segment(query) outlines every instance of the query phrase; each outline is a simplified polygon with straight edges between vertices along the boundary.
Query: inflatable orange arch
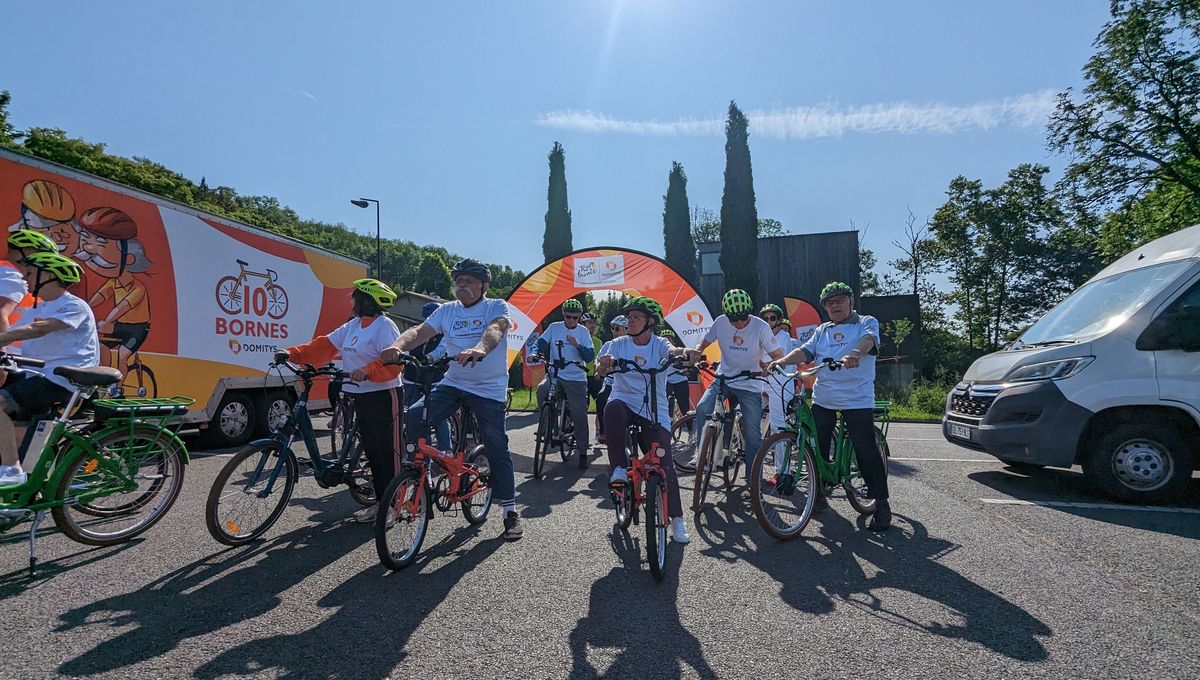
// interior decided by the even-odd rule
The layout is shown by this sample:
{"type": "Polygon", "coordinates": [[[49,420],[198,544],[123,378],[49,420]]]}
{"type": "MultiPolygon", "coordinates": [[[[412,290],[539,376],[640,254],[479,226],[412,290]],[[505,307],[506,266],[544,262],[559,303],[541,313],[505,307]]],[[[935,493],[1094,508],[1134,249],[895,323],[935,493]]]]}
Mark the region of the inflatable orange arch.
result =
{"type": "Polygon", "coordinates": [[[596,247],[575,251],[532,272],[514,289],[507,299],[511,325],[508,336],[507,361],[511,366],[536,326],[566,299],[582,293],[599,290],[616,290],[630,295],[651,297],[662,305],[666,322],[688,346],[695,346],[707,333],[712,321],[712,315],[695,289],[663,260],[647,253],[615,247],[596,247]]]}

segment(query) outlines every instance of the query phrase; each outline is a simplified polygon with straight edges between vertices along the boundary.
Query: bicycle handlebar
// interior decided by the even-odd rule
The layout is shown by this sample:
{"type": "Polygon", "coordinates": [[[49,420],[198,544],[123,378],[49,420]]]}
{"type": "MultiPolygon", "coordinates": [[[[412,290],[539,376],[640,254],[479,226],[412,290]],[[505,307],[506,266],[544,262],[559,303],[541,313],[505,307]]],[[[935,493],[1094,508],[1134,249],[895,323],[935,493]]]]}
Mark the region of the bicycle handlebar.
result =
{"type": "Polygon", "coordinates": [[[45,361],[38,359],[9,354],[0,352],[0,364],[11,366],[19,366],[33,368],[41,368],[45,366],[45,361]]]}

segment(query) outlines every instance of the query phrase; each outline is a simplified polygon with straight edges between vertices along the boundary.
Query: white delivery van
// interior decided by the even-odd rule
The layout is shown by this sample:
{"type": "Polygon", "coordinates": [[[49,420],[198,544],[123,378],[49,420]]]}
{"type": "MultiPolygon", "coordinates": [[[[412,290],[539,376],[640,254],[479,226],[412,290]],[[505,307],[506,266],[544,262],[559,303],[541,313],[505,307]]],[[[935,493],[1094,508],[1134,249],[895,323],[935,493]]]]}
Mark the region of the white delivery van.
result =
{"type": "Polygon", "coordinates": [[[1015,465],[1069,467],[1078,463],[1098,491],[1116,499],[1135,502],[1160,502],[1185,490],[1200,459],[1200,228],[1198,224],[1143,245],[1101,271],[1030,327],[1009,348],[978,358],[948,396],[942,431],[949,442],[983,451],[1015,465]]]}

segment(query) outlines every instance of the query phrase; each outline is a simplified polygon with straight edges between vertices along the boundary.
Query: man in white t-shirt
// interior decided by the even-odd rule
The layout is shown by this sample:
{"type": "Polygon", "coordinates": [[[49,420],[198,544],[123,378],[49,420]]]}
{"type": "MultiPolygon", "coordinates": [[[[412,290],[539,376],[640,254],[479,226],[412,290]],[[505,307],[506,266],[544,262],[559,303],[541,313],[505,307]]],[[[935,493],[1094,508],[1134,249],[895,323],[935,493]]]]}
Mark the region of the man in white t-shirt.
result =
{"type": "Polygon", "coordinates": [[[82,300],[68,292],[68,287],[81,281],[83,271],[76,263],[56,253],[31,253],[19,262],[30,290],[41,301],[24,316],[20,325],[0,333],[0,348],[21,340],[25,356],[45,361],[45,366],[37,373],[19,371],[7,372],[0,390],[0,485],[23,483],[27,477],[19,464],[16,432],[13,419],[24,420],[69,401],[74,389],[68,381],[53,371],[60,366],[82,368],[98,366],[99,349],[95,319],[90,307],[82,300]]]}
{"type": "Polygon", "coordinates": [[[401,352],[408,352],[440,333],[448,355],[455,358],[442,381],[432,388],[431,393],[412,405],[405,419],[405,441],[415,445],[424,409],[428,408],[428,418],[432,423],[448,418],[460,404],[467,406],[475,416],[490,467],[491,483],[495,501],[502,506],[504,514],[504,539],[513,540],[521,539],[523,530],[515,504],[515,479],[505,426],[505,407],[508,378],[507,353],[507,332],[510,327],[506,301],[485,297],[491,278],[490,269],[481,263],[470,259],[458,262],[452,270],[456,300],[443,304],[423,323],[404,332],[394,344],[380,354],[385,363],[397,361],[401,352]]]}
{"type": "Polygon", "coordinates": [[[869,496],[876,500],[876,507],[868,529],[875,531],[886,531],[891,525],[891,513],[885,462],[876,442],[873,418],[875,366],[880,326],[874,317],[858,314],[853,307],[853,289],[845,283],[833,282],[821,289],[820,302],[831,320],[817,327],[804,344],[772,364],[779,365],[835,359],[842,362],[842,369],[821,371],[813,387],[813,412],[819,452],[829,452],[839,410],[846,425],[869,496]]]}
{"type": "MultiPolygon", "coordinates": [[[[736,376],[748,371],[761,375],[764,365],[762,360],[764,355],[773,360],[784,356],[767,322],[751,314],[753,303],[749,294],[739,289],[731,289],[722,298],[723,315],[715,319],[707,334],[697,347],[688,351],[692,360],[699,359],[710,344],[717,343],[721,355],[717,375],[722,376],[736,376]]],[[[762,394],[764,382],[759,377],[745,377],[726,382],[726,388],[736,399],[741,410],[744,427],[745,452],[745,477],[749,478],[751,464],[761,442],[762,394]]],[[[719,390],[719,381],[714,381],[707,389],[696,407],[695,442],[700,440],[701,429],[714,410],[719,390]]],[[[695,470],[698,454],[690,461],[679,465],[682,470],[695,470]]],[[[718,462],[723,465],[733,464],[728,460],[718,462]]]]}
{"type": "Polygon", "coordinates": [[[576,451],[580,461],[580,467],[585,467],[590,437],[588,426],[588,399],[587,378],[585,370],[571,361],[586,365],[594,359],[595,353],[590,333],[580,322],[583,311],[582,303],[570,297],[562,306],[563,321],[550,324],[537,340],[538,354],[544,358],[547,369],[546,376],[537,388],[537,401],[539,410],[549,395],[551,376],[558,361],[567,362],[556,374],[557,389],[565,395],[575,433],[576,451]]]}
{"type": "MultiPolygon", "coordinates": [[[[779,431],[786,425],[787,406],[795,395],[795,372],[785,373],[774,372],[768,375],[764,387],[768,400],[768,410],[771,434],[779,431]]],[[[759,317],[769,324],[781,351],[786,354],[797,346],[784,322],[783,310],[775,304],[767,304],[760,309],[759,317]]],[[[772,359],[765,353],[762,358],[763,363],[769,363],[772,359]]],[[[778,452],[782,455],[783,443],[778,445],[778,452]]]]}

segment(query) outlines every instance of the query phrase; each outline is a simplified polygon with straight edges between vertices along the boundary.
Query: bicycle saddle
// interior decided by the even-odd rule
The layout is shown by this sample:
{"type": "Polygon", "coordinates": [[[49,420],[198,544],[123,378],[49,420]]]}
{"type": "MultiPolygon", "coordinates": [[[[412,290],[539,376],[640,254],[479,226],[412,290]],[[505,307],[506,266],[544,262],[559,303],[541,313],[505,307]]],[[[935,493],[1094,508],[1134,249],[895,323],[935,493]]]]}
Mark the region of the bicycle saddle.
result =
{"type": "Polygon", "coordinates": [[[235,259],[236,263],[244,267],[245,266],[249,266],[247,262],[243,260],[239,259],[235,259]]]}
{"type": "Polygon", "coordinates": [[[114,368],[101,366],[86,368],[59,366],[54,369],[54,373],[77,385],[85,387],[103,387],[118,383],[122,378],[121,372],[114,368]]]}

